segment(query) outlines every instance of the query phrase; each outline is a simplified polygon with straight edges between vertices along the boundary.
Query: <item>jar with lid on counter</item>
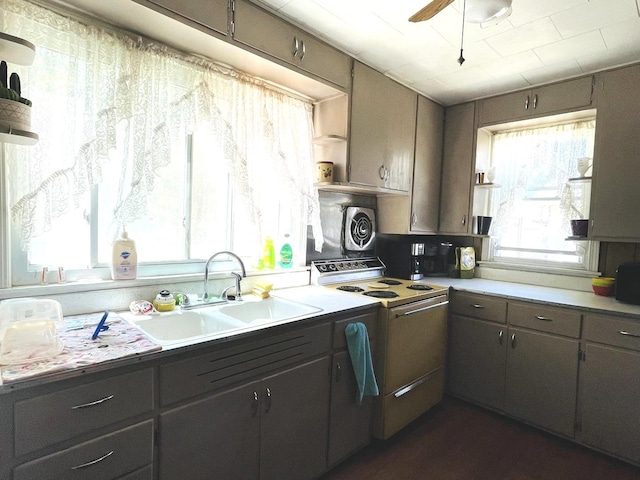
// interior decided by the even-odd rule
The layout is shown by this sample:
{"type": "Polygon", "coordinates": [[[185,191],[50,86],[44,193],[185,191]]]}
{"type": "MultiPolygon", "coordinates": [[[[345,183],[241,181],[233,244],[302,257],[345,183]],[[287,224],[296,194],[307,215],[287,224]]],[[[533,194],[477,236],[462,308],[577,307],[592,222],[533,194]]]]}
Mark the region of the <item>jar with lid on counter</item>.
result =
{"type": "Polygon", "coordinates": [[[172,294],[167,290],[161,290],[157,295],[153,302],[154,307],[160,312],[172,311],[175,307],[176,301],[172,294]]]}

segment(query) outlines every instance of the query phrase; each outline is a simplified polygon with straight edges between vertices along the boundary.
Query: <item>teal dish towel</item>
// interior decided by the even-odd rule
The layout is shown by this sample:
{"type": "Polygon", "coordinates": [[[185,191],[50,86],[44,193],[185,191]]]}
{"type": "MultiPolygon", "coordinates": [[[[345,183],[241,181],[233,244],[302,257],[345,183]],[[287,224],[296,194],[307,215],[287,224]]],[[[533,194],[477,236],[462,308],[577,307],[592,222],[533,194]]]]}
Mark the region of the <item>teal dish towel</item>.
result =
{"type": "Polygon", "coordinates": [[[360,322],[356,322],[347,325],[345,329],[345,335],[349,353],[358,387],[357,397],[356,400],[358,405],[362,405],[363,396],[368,395],[375,396],[379,395],[379,391],[375,376],[367,330],[366,325],[360,322]]]}

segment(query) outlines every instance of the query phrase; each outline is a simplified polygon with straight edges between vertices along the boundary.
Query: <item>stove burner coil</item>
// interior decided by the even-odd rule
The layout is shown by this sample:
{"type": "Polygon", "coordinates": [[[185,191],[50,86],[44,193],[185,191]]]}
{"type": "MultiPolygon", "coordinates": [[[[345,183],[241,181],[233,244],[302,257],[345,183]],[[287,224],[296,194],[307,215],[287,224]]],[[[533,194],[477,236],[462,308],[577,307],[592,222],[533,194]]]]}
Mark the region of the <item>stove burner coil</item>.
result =
{"type": "Polygon", "coordinates": [[[360,252],[364,251],[373,250],[376,233],[375,213],[373,209],[360,207],[347,207],[344,214],[343,234],[343,246],[346,251],[356,251],[360,252]]]}
{"type": "Polygon", "coordinates": [[[355,286],[343,285],[345,286],[340,286],[335,289],[348,292],[363,292],[364,290],[365,289],[355,286]]]}
{"type": "Polygon", "coordinates": [[[390,291],[367,291],[362,294],[364,295],[376,298],[395,298],[399,296],[397,293],[390,291]]]}
{"type": "Polygon", "coordinates": [[[421,284],[415,284],[407,286],[408,289],[415,290],[419,290],[424,291],[433,290],[433,288],[427,285],[421,284]]]}
{"type": "Polygon", "coordinates": [[[357,213],[352,220],[350,226],[351,237],[355,244],[362,248],[365,245],[370,241],[373,232],[370,218],[365,213],[357,213]]]}
{"type": "Polygon", "coordinates": [[[403,283],[400,281],[389,279],[381,279],[383,280],[379,280],[378,283],[381,283],[392,286],[396,285],[400,285],[403,283]]]}

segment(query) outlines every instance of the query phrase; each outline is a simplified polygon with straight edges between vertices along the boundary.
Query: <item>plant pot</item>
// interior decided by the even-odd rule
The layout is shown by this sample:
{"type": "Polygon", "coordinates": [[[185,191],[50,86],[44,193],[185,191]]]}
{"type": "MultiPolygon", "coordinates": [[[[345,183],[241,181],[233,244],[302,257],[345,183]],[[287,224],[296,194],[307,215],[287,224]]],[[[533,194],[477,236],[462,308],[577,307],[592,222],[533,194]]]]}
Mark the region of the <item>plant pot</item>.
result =
{"type": "Polygon", "coordinates": [[[589,220],[585,219],[577,219],[573,220],[570,220],[571,227],[573,236],[582,237],[586,237],[588,230],[588,224],[589,220]]]}

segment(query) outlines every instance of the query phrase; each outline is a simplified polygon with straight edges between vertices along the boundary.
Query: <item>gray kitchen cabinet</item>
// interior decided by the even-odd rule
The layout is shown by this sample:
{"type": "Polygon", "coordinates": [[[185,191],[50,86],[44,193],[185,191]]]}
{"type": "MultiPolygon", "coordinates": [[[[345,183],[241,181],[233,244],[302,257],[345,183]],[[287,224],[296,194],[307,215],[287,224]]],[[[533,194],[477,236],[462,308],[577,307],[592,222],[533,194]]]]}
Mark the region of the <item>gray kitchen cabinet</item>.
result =
{"type": "Polygon", "coordinates": [[[581,324],[581,314],[573,310],[529,303],[509,302],[507,316],[509,325],[507,363],[504,410],[508,414],[567,437],[573,437],[575,428],[575,410],[577,394],[579,341],[581,324]]]}
{"type": "Polygon", "coordinates": [[[444,108],[438,104],[424,97],[419,96],[417,114],[413,188],[412,190],[410,232],[437,233],[438,225],[440,194],[440,183],[442,164],[442,148],[444,125],[444,108]]]}
{"type": "Polygon", "coordinates": [[[152,4],[160,7],[209,29],[224,35],[228,35],[228,0],[191,0],[187,1],[177,0],[133,0],[143,4],[152,4]]]}
{"type": "Polygon", "coordinates": [[[580,342],[581,314],[574,310],[524,302],[508,302],[504,299],[460,292],[452,294],[449,366],[449,392],[495,409],[519,419],[570,438],[574,436],[580,342]]]}
{"type": "Polygon", "coordinates": [[[590,217],[591,221],[588,236],[594,239],[612,241],[640,241],[640,217],[637,213],[637,208],[640,203],[640,168],[638,168],[638,153],[640,147],[640,95],[637,86],[640,79],[640,65],[601,73],[597,84],[598,105],[596,123],[590,217]]]}
{"type": "Polygon", "coordinates": [[[638,400],[640,396],[640,324],[636,321],[613,316],[589,314],[585,316],[583,337],[585,341],[583,363],[581,367],[578,412],[578,440],[587,445],[637,464],[640,463],[640,407],[638,400]]]}
{"type": "Polygon", "coordinates": [[[475,103],[466,103],[446,108],[445,114],[441,188],[440,195],[440,207],[439,232],[449,234],[467,234],[471,232],[472,222],[470,218],[472,196],[471,195],[474,182],[475,155],[474,148],[476,135],[475,122],[475,103]]]}
{"type": "Polygon", "coordinates": [[[147,368],[98,380],[72,380],[66,388],[53,390],[47,385],[29,390],[16,392],[13,400],[10,395],[3,396],[3,411],[6,398],[13,403],[12,409],[13,427],[5,433],[13,433],[13,461],[4,451],[2,464],[16,464],[13,473],[13,480],[30,480],[36,478],[67,480],[71,479],[112,480],[124,478],[152,479],[154,423],[152,417],[154,406],[154,377],[152,369],[147,368]]]}
{"type": "Polygon", "coordinates": [[[507,355],[507,332],[506,317],[507,303],[504,299],[454,291],[451,296],[450,309],[452,313],[450,317],[448,370],[448,392],[497,410],[503,410],[504,404],[505,378],[507,355]]]}
{"type": "Polygon", "coordinates": [[[235,0],[233,4],[233,11],[232,34],[234,40],[255,49],[289,65],[293,66],[310,73],[344,89],[348,88],[351,77],[351,58],[347,55],[315,38],[302,30],[286,22],[280,18],[244,0],[235,0]]]}
{"type": "Polygon", "coordinates": [[[372,397],[368,396],[364,397],[361,405],[357,405],[356,398],[358,388],[347,346],[344,332],[347,325],[356,322],[362,322],[367,328],[373,355],[375,348],[375,337],[377,317],[376,311],[335,322],[334,328],[332,368],[329,437],[327,464],[330,467],[367,445],[371,440],[372,397]]]}
{"type": "Polygon", "coordinates": [[[233,479],[312,479],[324,472],[327,441],[329,386],[329,357],[323,357],[265,378],[164,413],[160,417],[159,480],[188,479],[192,480],[216,478],[233,479]]]}
{"type": "Polygon", "coordinates": [[[354,62],[354,71],[351,100],[351,116],[349,162],[349,183],[407,192],[411,190],[412,180],[416,125],[417,94],[377,71],[359,62],[354,62]]]}
{"type": "Polygon", "coordinates": [[[590,107],[593,103],[593,75],[517,92],[484,99],[480,103],[479,126],[483,126],[540,116],[566,112],[590,107]]]}

